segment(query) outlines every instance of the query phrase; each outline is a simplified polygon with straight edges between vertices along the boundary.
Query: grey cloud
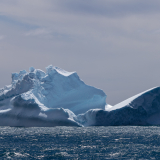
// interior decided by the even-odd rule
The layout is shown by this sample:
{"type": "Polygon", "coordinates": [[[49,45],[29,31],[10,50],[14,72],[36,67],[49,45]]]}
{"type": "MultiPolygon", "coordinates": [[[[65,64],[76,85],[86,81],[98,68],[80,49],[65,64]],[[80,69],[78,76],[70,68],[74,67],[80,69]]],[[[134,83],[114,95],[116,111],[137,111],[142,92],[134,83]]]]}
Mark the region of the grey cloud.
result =
{"type": "Polygon", "coordinates": [[[3,40],[5,37],[6,36],[0,35],[0,40],[3,40]]]}
{"type": "Polygon", "coordinates": [[[62,8],[62,10],[72,13],[78,13],[83,15],[88,14],[104,16],[111,17],[115,17],[128,16],[134,14],[147,14],[159,12],[160,5],[160,1],[156,0],[151,2],[150,0],[140,0],[142,1],[136,0],[123,0],[119,1],[115,0],[110,1],[102,0],[97,1],[97,0],[87,1],[69,0],[62,3],[60,1],[59,4],[62,8]]]}
{"type": "Polygon", "coordinates": [[[31,30],[25,33],[25,36],[36,36],[49,34],[51,32],[49,30],[42,28],[38,28],[34,30],[31,30]]]}

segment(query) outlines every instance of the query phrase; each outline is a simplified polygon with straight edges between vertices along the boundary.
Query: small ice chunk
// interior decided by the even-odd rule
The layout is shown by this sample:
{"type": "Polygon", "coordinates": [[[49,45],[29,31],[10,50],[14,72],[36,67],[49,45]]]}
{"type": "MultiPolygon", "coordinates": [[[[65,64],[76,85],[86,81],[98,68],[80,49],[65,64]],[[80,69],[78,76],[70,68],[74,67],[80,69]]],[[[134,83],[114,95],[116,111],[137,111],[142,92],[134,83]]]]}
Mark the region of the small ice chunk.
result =
{"type": "Polygon", "coordinates": [[[46,66],[46,72],[48,75],[52,72],[53,68],[52,64],[51,66],[50,64],[47,68],[46,66]]]}
{"type": "Polygon", "coordinates": [[[45,72],[41,71],[43,70],[37,69],[36,70],[36,76],[39,80],[40,79],[46,76],[45,72]]]}
{"type": "Polygon", "coordinates": [[[40,112],[39,115],[40,117],[47,118],[47,115],[44,113],[40,112]]]}
{"type": "Polygon", "coordinates": [[[26,70],[21,70],[19,73],[19,75],[23,75],[27,73],[26,70]]]}
{"type": "Polygon", "coordinates": [[[27,73],[26,70],[22,70],[18,73],[12,73],[12,83],[13,83],[17,80],[22,80],[24,75],[27,73]]]}
{"type": "Polygon", "coordinates": [[[12,83],[13,81],[18,79],[18,75],[20,74],[17,73],[12,73],[12,83]]]}
{"type": "Polygon", "coordinates": [[[29,70],[30,72],[34,72],[35,70],[35,68],[34,67],[30,67],[29,70]]]}

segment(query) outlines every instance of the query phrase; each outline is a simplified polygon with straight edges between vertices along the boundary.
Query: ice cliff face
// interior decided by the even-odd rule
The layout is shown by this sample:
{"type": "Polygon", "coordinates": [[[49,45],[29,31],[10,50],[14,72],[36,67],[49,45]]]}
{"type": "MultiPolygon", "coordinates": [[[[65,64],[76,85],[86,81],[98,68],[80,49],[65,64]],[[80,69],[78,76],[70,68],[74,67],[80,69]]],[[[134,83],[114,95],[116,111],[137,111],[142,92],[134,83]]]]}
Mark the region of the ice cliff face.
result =
{"type": "Polygon", "coordinates": [[[160,87],[156,87],[151,89],[134,96],[112,107],[110,106],[106,107],[106,110],[95,110],[95,109],[87,111],[85,114],[81,114],[77,116],[77,121],[78,121],[85,126],[93,125],[102,126],[109,126],[130,125],[160,125],[160,87]]]}
{"type": "Polygon", "coordinates": [[[11,85],[7,86],[0,90],[0,125],[23,126],[31,125],[32,120],[32,126],[41,126],[40,120],[45,124],[42,126],[54,126],[59,124],[62,125],[66,124],[80,126],[74,119],[76,117],[75,114],[83,113],[90,109],[96,108],[100,108],[104,109],[106,102],[106,94],[101,90],[87,85],[78,77],[77,73],[73,72],[68,72],[61,69],[57,67],[51,65],[46,68],[46,73],[38,69],[30,68],[29,73],[24,70],[19,73],[12,73],[12,81],[11,85]],[[10,120],[14,117],[14,120],[10,120]],[[10,124],[12,121],[13,124],[10,124]]]}

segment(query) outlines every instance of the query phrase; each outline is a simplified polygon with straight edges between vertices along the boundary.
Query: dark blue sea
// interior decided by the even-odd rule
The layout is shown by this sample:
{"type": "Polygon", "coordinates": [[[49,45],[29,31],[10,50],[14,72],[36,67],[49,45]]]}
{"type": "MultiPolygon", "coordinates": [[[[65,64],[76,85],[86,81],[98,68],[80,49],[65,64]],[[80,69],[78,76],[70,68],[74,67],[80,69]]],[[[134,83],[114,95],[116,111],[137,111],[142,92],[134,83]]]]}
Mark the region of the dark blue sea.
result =
{"type": "Polygon", "coordinates": [[[52,159],[56,160],[75,159],[90,159],[94,160],[107,159],[117,160],[126,159],[139,159],[144,160],[149,159],[160,159],[160,127],[150,127],[128,126],[124,126],[120,127],[85,127],[87,128],[79,127],[63,127],[41,128],[37,127],[29,128],[5,127],[0,127],[0,159],[52,159]]]}

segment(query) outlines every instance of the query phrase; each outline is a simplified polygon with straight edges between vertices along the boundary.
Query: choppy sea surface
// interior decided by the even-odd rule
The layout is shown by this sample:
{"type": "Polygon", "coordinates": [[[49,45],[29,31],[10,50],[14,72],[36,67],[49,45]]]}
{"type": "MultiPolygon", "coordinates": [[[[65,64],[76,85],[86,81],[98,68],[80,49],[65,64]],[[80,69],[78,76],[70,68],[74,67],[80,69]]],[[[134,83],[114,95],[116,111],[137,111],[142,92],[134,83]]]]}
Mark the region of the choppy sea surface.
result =
{"type": "Polygon", "coordinates": [[[70,159],[98,159],[110,159],[114,160],[127,159],[160,159],[160,127],[150,127],[128,126],[123,126],[121,127],[63,127],[41,128],[37,127],[29,128],[5,127],[0,127],[0,159],[53,159],[57,160],[70,159]]]}

